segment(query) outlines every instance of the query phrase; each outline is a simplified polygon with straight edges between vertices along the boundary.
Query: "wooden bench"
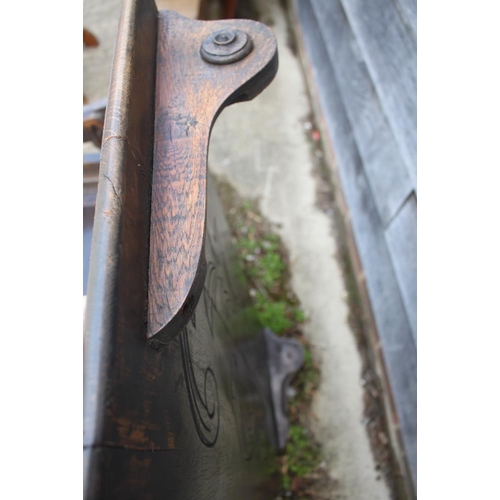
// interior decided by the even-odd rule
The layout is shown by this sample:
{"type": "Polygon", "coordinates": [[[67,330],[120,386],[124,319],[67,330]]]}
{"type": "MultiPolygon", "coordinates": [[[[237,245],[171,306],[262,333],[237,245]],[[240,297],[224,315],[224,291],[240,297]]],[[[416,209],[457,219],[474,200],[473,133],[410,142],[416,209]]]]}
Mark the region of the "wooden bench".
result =
{"type": "Polygon", "coordinates": [[[214,188],[207,175],[207,150],[212,123],[225,106],[255,97],[269,84],[277,70],[277,46],[272,32],[260,23],[244,20],[203,22],[186,19],[171,11],[158,11],[153,0],[127,0],[123,4],[104,126],[94,220],[84,328],[84,498],[115,498],[224,499],[263,498],[269,496],[269,466],[276,451],[284,447],[288,431],[283,396],[287,379],[302,363],[301,345],[291,340],[278,340],[258,324],[231,244],[230,233],[214,188]]]}

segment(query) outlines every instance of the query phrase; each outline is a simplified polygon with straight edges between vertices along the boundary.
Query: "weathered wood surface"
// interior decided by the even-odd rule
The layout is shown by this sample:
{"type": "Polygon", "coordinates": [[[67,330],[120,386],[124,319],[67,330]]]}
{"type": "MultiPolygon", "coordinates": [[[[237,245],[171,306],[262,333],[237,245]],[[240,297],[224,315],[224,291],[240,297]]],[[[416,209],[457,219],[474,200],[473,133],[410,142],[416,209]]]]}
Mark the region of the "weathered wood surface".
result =
{"type": "Polygon", "coordinates": [[[324,64],[328,61],[331,66],[335,68],[336,80],[357,145],[369,183],[377,209],[383,224],[386,225],[396,213],[413,189],[413,184],[375,88],[365,63],[360,54],[358,44],[339,0],[311,0],[325,47],[328,55],[324,64]]]}
{"type": "Polygon", "coordinates": [[[277,69],[276,45],[270,31],[253,22],[237,21],[192,24],[172,13],[157,13],[154,1],[130,0],[123,4],[104,130],[90,266],[84,344],[84,498],[127,499],[208,499],[263,498],[269,494],[267,469],[276,443],[276,424],[272,409],[265,339],[254,313],[232,250],[229,231],[216,196],[205,172],[207,149],[211,125],[224,105],[251,98],[268,84],[277,69]],[[199,47],[208,30],[235,26],[248,32],[254,40],[254,49],[247,63],[210,67],[199,57],[199,47]],[[155,301],[181,301],[174,276],[190,291],[188,312],[172,329],[158,316],[169,334],[156,335],[149,325],[148,288],[156,289],[155,301]],[[181,269],[159,267],[158,275],[150,272],[150,259],[163,255],[181,269]]]}
{"type": "MultiPolygon", "coordinates": [[[[413,187],[416,188],[417,168],[417,68],[416,25],[414,32],[407,29],[394,0],[341,0],[359,47],[363,58],[367,66],[395,138],[398,144],[413,182],[413,187]]],[[[410,14],[410,19],[417,19],[410,14]]],[[[410,1],[405,6],[410,7],[410,1]]]]}
{"type": "Polygon", "coordinates": [[[417,40],[417,0],[397,0],[395,3],[399,13],[404,20],[406,25],[409,27],[412,32],[414,39],[417,40]]]}
{"type": "Polygon", "coordinates": [[[417,344],[417,284],[416,280],[417,270],[417,203],[416,198],[413,194],[408,199],[398,214],[390,224],[385,232],[386,239],[401,293],[415,342],[417,344]]]}
{"type": "Polygon", "coordinates": [[[223,107],[236,102],[253,98],[271,81],[277,69],[276,42],[270,30],[262,24],[251,21],[237,20],[231,22],[231,29],[238,29],[251,35],[253,50],[246,58],[232,64],[218,65],[207,63],[199,56],[202,43],[211,34],[227,26],[226,22],[204,22],[188,20],[172,12],[160,12],[158,28],[158,48],[156,82],[155,139],[152,193],[149,284],[148,336],[163,341],[171,339],[194,310],[205,273],[203,250],[206,207],[206,185],[208,142],[214,120],[223,107]]]}
{"type": "Polygon", "coordinates": [[[95,220],[90,261],[85,327],[84,386],[84,447],[89,448],[101,445],[105,439],[106,414],[109,403],[108,395],[112,387],[109,363],[117,343],[127,338],[140,337],[146,323],[149,250],[150,191],[152,166],[157,13],[154,1],[124,1],[115,53],[105,123],[96,206],[96,211],[99,215],[95,220]]]}
{"type": "MultiPolygon", "coordinates": [[[[294,9],[299,23],[300,35],[303,40],[321,110],[328,133],[324,140],[331,140],[336,155],[338,172],[343,192],[349,212],[349,220],[354,236],[359,257],[365,273],[365,281],[374,315],[390,386],[395,405],[406,456],[413,481],[416,485],[417,388],[416,375],[416,347],[398,281],[385,237],[385,221],[381,218],[368,173],[368,168],[347,109],[346,94],[342,94],[342,81],[345,75],[340,75],[339,71],[345,69],[348,59],[340,67],[329,57],[328,46],[334,30],[326,31],[320,28],[320,16],[326,17],[328,13],[332,14],[334,1],[324,11],[316,12],[312,1],[294,0],[294,9]]],[[[329,17],[322,27],[332,26],[333,20],[329,17]]],[[[359,61],[355,59],[351,64],[358,65],[359,61]]]]}

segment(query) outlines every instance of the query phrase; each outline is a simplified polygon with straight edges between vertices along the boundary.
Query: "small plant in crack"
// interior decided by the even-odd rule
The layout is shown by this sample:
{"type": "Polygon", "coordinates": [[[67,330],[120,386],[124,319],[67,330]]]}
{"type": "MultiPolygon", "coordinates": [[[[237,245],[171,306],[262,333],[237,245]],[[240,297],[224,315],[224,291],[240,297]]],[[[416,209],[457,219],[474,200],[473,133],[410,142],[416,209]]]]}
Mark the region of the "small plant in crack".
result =
{"type": "Polygon", "coordinates": [[[304,499],[314,499],[325,498],[314,491],[323,493],[331,487],[330,480],[324,468],[319,467],[321,452],[309,429],[310,408],[313,396],[319,384],[319,372],[318,365],[302,330],[303,324],[307,321],[307,317],[290,285],[289,261],[286,250],[275,228],[259,213],[256,203],[250,200],[241,200],[229,184],[218,181],[219,193],[227,214],[240,262],[249,285],[253,303],[253,310],[262,325],[279,335],[294,338],[300,341],[304,348],[304,364],[292,381],[292,391],[295,395],[289,402],[290,431],[288,443],[284,454],[276,458],[276,464],[272,468],[272,473],[277,479],[281,489],[281,498],[304,499]]]}

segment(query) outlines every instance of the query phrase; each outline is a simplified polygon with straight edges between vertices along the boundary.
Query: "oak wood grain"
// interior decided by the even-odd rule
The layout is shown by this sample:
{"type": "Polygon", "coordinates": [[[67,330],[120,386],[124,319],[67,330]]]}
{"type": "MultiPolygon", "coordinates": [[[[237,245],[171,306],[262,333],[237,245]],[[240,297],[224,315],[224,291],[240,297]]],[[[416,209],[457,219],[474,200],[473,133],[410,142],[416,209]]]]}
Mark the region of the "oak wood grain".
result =
{"type": "Polygon", "coordinates": [[[214,121],[224,107],[235,102],[252,99],[266,87],[277,71],[277,48],[274,36],[270,30],[260,23],[246,20],[207,22],[189,20],[173,12],[160,12],[158,28],[155,119],[155,139],[152,188],[148,309],[148,338],[155,336],[161,342],[172,338],[188,320],[198,301],[205,275],[204,242],[206,211],[206,185],[208,142],[214,121]],[[203,40],[214,32],[225,28],[238,29],[250,36],[253,42],[253,50],[246,58],[232,64],[218,65],[207,63],[199,55],[203,40]]]}

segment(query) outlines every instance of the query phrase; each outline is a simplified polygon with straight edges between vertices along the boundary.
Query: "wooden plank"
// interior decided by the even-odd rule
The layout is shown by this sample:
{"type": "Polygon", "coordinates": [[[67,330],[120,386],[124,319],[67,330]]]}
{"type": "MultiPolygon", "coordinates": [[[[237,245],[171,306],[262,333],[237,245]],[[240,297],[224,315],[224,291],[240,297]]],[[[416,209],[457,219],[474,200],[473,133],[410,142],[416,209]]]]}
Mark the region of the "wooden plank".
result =
{"type": "MultiPolygon", "coordinates": [[[[348,19],[360,48],[361,55],[367,66],[395,137],[412,178],[414,187],[416,187],[417,170],[417,81],[416,77],[417,61],[416,42],[401,17],[393,0],[341,0],[348,19]]],[[[323,1],[323,5],[329,2],[323,1]]]]}
{"type": "Polygon", "coordinates": [[[357,246],[365,272],[367,286],[379,335],[386,367],[399,420],[401,432],[413,480],[416,485],[416,439],[417,435],[416,392],[416,349],[384,236],[383,227],[379,218],[350,123],[338,84],[338,76],[332,66],[326,63],[328,56],[314,13],[309,2],[295,0],[294,4],[301,26],[306,48],[317,84],[319,98],[329,133],[336,152],[340,177],[345,197],[350,210],[351,222],[357,246]]]}
{"type": "Polygon", "coordinates": [[[417,0],[396,0],[395,4],[401,16],[411,31],[414,39],[417,40],[417,0]]]}
{"type": "Polygon", "coordinates": [[[386,239],[401,292],[402,297],[415,341],[417,343],[417,204],[415,195],[412,195],[406,202],[401,210],[387,228],[385,232],[386,239]]]}
{"type": "MultiPolygon", "coordinates": [[[[123,3],[104,127],[103,144],[96,203],[96,217],[94,223],[89,271],[85,326],[84,370],[84,447],[93,448],[105,442],[106,409],[110,403],[110,379],[107,366],[117,338],[121,335],[138,335],[144,329],[147,311],[147,277],[149,262],[149,222],[153,137],[157,12],[153,0],[131,0],[123,3]]],[[[87,465],[92,469],[92,452],[87,465]]]]}
{"type": "Polygon", "coordinates": [[[339,0],[313,0],[312,3],[328,55],[327,59],[335,69],[340,92],[347,114],[363,163],[377,208],[384,225],[389,222],[413,189],[413,184],[374,87],[369,73],[360,55],[358,46],[339,0]]]}

